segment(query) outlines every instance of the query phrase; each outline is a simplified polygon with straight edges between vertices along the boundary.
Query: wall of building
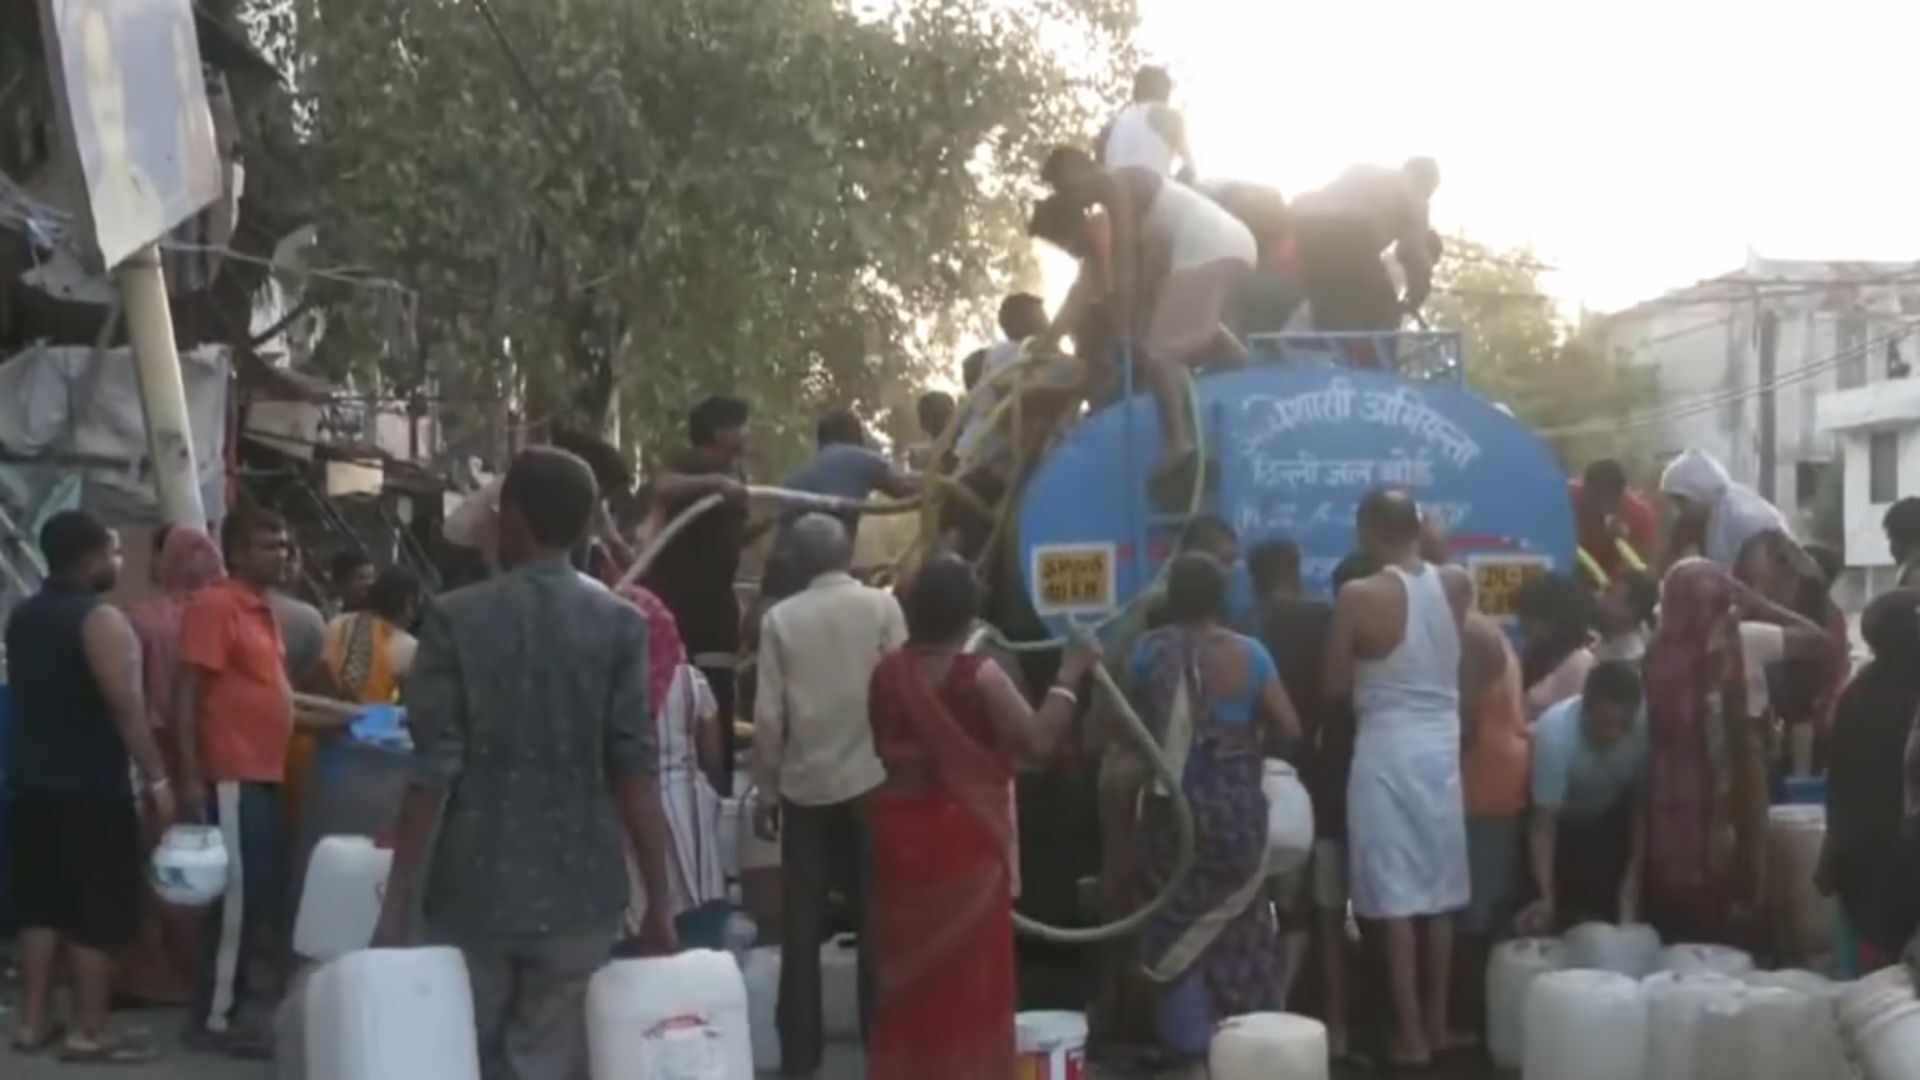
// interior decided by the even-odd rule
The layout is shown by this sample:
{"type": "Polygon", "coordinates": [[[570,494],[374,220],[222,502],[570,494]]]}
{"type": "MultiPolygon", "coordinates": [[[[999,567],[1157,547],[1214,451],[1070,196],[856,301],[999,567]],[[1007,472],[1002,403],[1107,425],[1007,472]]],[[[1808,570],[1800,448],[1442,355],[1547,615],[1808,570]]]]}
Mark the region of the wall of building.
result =
{"type": "MultiPolygon", "coordinates": [[[[1906,333],[1920,307],[1920,272],[1910,265],[1779,261],[1754,258],[1742,270],[1635,306],[1605,320],[1605,341],[1616,356],[1655,375],[1659,397],[1647,412],[1665,417],[1636,433],[1636,440],[1658,462],[1694,447],[1721,459],[1735,479],[1769,494],[1803,536],[1837,540],[1836,494],[1850,482],[1835,433],[1820,428],[1816,405],[1822,394],[1886,379],[1886,340],[1906,333]],[[1764,378],[1761,346],[1763,318],[1775,319],[1773,463],[1770,475],[1763,475],[1764,378]]],[[[1902,345],[1908,363],[1920,362],[1920,336],[1902,345]]]]}

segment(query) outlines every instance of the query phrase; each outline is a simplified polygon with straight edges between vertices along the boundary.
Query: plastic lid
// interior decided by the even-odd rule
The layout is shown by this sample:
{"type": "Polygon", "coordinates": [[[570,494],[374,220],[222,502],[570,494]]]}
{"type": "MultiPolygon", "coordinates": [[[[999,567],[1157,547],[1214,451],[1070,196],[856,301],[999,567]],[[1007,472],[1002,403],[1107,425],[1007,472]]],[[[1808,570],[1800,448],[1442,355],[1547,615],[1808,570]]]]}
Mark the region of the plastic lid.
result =
{"type": "Polygon", "coordinates": [[[1047,1052],[1084,1043],[1088,1033],[1088,1025],[1084,1013],[1068,1011],[1031,1011],[1017,1014],[1015,1018],[1017,1051],[1021,1053],[1047,1052]]]}
{"type": "Polygon", "coordinates": [[[223,848],[224,842],[220,829],[216,826],[192,824],[176,824],[169,827],[161,838],[160,847],[179,850],[223,848]]]}

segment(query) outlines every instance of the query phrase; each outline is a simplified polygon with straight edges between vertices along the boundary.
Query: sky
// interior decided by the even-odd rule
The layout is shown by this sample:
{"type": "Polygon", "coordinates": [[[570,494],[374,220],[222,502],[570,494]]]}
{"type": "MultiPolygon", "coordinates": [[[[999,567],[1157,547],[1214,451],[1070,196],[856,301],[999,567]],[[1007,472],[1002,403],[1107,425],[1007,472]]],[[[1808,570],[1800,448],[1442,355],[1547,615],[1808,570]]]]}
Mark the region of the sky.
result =
{"type": "Polygon", "coordinates": [[[1353,161],[1396,163],[1419,153],[1439,159],[1444,182],[1432,205],[1436,227],[1499,247],[1527,245],[1556,270],[1542,281],[1566,306],[1608,311],[1744,264],[1750,251],[1771,258],[1920,260],[1920,138],[1910,121],[1920,90],[1920,3],[1904,0],[1740,4],[1709,0],[1570,0],[1287,3],[1282,0],[1141,0],[1143,58],[1172,67],[1202,174],[1272,183],[1289,195],[1318,186],[1353,161]]]}

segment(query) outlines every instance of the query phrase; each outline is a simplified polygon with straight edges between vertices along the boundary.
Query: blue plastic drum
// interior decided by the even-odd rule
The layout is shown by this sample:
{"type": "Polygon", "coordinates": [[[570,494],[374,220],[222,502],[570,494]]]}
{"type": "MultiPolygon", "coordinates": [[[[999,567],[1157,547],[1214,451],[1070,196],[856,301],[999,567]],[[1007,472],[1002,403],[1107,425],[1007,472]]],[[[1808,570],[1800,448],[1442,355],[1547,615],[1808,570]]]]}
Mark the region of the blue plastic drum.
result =
{"type": "MultiPolygon", "coordinates": [[[[1518,587],[1536,575],[1571,571],[1576,535],[1562,470],[1547,445],[1513,417],[1451,380],[1415,381],[1392,373],[1288,362],[1203,377],[1196,382],[1203,442],[1217,476],[1200,509],[1221,516],[1237,530],[1243,550],[1272,537],[1298,542],[1308,591],[1326,595],[1334,567],[1354,548],[1354,511],[1367,492],[1380,487],[1407,488],[1448,531],[1455,560],[1473,569],[1483,612],[1507,619],[1518,587]]],[[[1151,399],[1138,395],[1084,419],[1044,460],[1025,488],[1019,521],[1021,570],[1036,610],[1057,633],[1068,618],[1097,620],[1113,615],[1153,578],[1179,536],[1187,515],[1158,512],[1148,501],[1145,484],[1159,451],[1158,416],[1151,399]]],[[[1239,572],[1235,598],[1243,611],[1249,603],[1244,572],[1239,572]]]]}

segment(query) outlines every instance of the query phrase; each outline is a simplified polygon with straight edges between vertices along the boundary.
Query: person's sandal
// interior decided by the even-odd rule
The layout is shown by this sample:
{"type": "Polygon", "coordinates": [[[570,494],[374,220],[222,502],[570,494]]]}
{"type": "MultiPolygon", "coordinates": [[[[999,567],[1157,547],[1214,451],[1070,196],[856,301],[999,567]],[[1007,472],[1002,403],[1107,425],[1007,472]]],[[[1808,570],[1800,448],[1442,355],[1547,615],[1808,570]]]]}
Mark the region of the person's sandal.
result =
{"type": "Polygon", "coordinates": [[[33,1056],[45,1051],[65,1036],[65,1028],[58,1024],[50,1024],[36,1037],[29,1037],[24,1028],[18,1029],[10,1040],[12,1050],[15,1054],[23,1056],[33,1056]]]}
{"type": "Polygon", "coordinates": [[[110,1065],[138,1065],[151,1063],[159,1058],[159,1052],[143,1037],[134,1033],[123,1032],[117,1035],[110,1035],[98,1042],[79,1041],[76,1037],[66,1038],[59,1056],[62,1062],[110,1065]]]}

